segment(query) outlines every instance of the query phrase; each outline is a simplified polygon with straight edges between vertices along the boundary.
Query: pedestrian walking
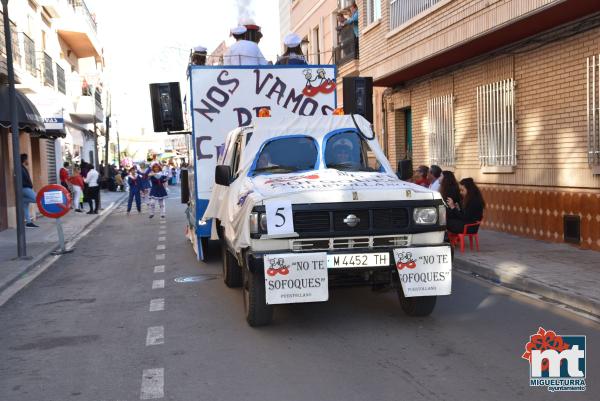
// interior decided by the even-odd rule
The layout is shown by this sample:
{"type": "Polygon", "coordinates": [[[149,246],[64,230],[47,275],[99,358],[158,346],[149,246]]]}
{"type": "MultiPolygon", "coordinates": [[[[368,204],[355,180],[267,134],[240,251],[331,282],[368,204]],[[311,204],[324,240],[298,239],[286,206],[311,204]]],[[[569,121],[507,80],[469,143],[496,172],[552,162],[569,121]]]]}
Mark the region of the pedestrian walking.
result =
{"type": "Polygon", "coordinates": [[[90,207],[90,211],[86,214],[98,214],[99,204],[100,191],[99,182],[99,173],[95,169],[93,165],[90,165],[90,168],[87,173],[86,177],[84,181],[88,186],[87,192],[88,192],[85,196],[90,207]]]}
{"type": "Polygon", "coordinates": [[[150,207],[151,211],[150,212],[149,218],[153,218],[155,213],[156,203],[158,203],[160,208],[161,217],[164,218],[166,214],[166,203],[165,201],[168,195],[164,184],[167,182],[167,175],[163,173],[162,169],[159,163],[154,163],[151,168],[151,172],[148,174],[151,184],[150,196],[151,200],[150,207]]]}
{"type": "Polygon", "coordinates": [[[30,215],[29,205],[36,202],[36,193],[33,189],[33,184],[29,172],[27,168],[29,166],[28,161],[28,154],[21,154],[20,157],[21,161],[22,181],[22,190],[23,200],[24,214],[26,222],[26,227],[35,228],[40,227],[32,222],[31,213],[30,215]]]}
{"type": "Polygon", "coordinates": [[[129,193],[127,209],[127,215],[129,215],[132,207],[133,200],[135,199],[136,207],[139,213],[141,213],[141,207],[142,177],[138,172],[136,167],[131,167],[129,171],[129,175],[127,177],[127,181],[129,188],[129,193]]]}
{"type": "Polygon", "coordinates": [[[141,167],[142,171],[140,171],[141,179],[141,193],[142,203],[145,204],[149,209],[150,205],[150,193],[151,185],[149,177],[149,173],[152,171],[150,167],[145,168],[144,163],[140,167],[141,167]]]}
{"type": "Polygon", "coordinates": [[[83,177],[80,174],[80,169],[76,167],[73,171],[73,175],[68,179],[73,189],[72,206],[75,210],[75,212],[79,212],[79,213],[83,212],[83,204],[82,199],[84,187],[85,185],[83,177]]]}

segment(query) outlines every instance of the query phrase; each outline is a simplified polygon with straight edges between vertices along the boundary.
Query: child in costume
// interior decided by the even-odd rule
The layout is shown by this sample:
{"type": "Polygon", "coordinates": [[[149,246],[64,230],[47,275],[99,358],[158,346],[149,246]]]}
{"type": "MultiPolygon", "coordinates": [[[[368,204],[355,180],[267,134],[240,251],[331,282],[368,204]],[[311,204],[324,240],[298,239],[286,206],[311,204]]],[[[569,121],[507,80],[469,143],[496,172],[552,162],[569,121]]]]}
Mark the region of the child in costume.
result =
{"type": "Polygon", "coordinates": [[[160,207],[161,215],[164,219],[166,212],[166,204],[167,192],[165,188],[165,184],[168,178],[166,174],[164,174],[161,167],[159,163],[154,163],[151,167],[151,171],[148,175],[151,184],[150,195],[150,209],[151,209],[149,218],[153,218],[155,211],[157,201],[160,207]]]}
{"type": "Polygon", "coordinates": [[[131,167],[129,171],[129,175],[127,177],[127,181],[129,188],[129,193],[127,209],[127,213],[129,216],[134,198],[136,203],[136,207],[139,213],[141,213],[141,202],[142,180],[142,176],[138,172],[136,167],[131,167]]]}

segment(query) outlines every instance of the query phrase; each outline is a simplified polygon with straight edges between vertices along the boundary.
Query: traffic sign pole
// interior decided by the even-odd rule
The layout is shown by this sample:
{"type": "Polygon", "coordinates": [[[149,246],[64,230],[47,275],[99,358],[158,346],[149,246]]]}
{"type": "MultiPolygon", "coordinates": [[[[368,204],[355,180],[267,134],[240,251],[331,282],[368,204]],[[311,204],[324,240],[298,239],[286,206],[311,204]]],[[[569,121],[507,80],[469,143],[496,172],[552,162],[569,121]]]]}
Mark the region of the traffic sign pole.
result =
{"type": "Polygon", "coordinates": [[[53,252],[52,254],[57,255],[73,252],[73,249],[66,249],[61,217],[67,214],[70,210],[71,198],[69,191],[61,185],[52,184],[44,187],[39,191],[36,200],[36,202],[40,211],[44,216],[55,219],[58,239],[60,249],[53,252]]]}

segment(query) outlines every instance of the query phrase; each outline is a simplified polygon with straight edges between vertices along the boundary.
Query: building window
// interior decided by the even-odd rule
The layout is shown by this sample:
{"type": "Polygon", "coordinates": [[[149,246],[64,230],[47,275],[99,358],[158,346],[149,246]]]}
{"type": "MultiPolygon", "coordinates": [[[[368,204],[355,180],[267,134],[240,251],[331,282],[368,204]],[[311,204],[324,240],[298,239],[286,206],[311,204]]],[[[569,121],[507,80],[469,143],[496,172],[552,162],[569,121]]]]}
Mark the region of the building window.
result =
{"type": "Polygon", "coordinates": [[[53,61],[51,57],[46,53],[43,53],[43,80],[44,84],[50,86],[54,87],[54,76],[53,61]]]}
{"type": "Polygon", "coordinates": [[[60,65],[56,64],[57,80],[57,87],[58,91],[64,94],[66,94],[65,72],[65,71],[60,65]]]}
{"type": "Polygon", "coordinates": [[[367,13],[367,17],[365,20],[367,25],[368,25],[377,21],[382,18],[381,17],[381,0],[368,0],[366,1],[367,13]]]}
{"type": "Polygon", "coordinates": [[[23,37],[24,50],[25,62],[26,69],[31,75],[35,77],[37,76],[37,72],[35,44],[33,40],[30,37],[23,33],[22,35],[23,37]]]}
{"type": "Polygon", "coordinates": [[[587,57],[587,122],[588,146],[588,163],[595,166],[600,165],[600,55],[587,57]]]}
{"type": "Polygon", "coordinates": [[[390,29],[395,29],[419,14],[432,7],[442,0],[390,0],[390,29]]]}
{"type": "Polygon", "coordinates": [[[477,87],[477,113],[479,157],[482,166],[516,166],[516,138],[514,104],[514,79],[508,79],[477,87]]]}
{"type": "Polygon", "coordinates": [[[443,166],[455,166],[454,124],[454,118],[453,95],[449,94],[441,97],[433,98],[428,100],[429,143],[430,155],[430,160],[431,164],[443,166]]]}

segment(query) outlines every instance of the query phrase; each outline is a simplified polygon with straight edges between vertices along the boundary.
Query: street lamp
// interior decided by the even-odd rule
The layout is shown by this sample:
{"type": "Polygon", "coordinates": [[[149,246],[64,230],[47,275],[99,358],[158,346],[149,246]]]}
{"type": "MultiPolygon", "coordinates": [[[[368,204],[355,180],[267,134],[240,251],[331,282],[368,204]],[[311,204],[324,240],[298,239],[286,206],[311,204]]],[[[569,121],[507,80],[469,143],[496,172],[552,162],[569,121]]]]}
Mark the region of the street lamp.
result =
{"type": "Polygon", "coordinates": [[[24,220],[24,211],[22,187],[22,173],[20,161],[19,128],[16,98],[15,80],[13,60],[12,37],[8,12],[8,0],[1,0],[3,8],[3,19],[5,39],[5,44],[7,60],[7,70],[9,90],[9,110],[11,122],[13,163],[13,174],[15,190],[15,196],[17,235],[17,249],[19,258],[26,258],[26,242],[24,220]]]}

